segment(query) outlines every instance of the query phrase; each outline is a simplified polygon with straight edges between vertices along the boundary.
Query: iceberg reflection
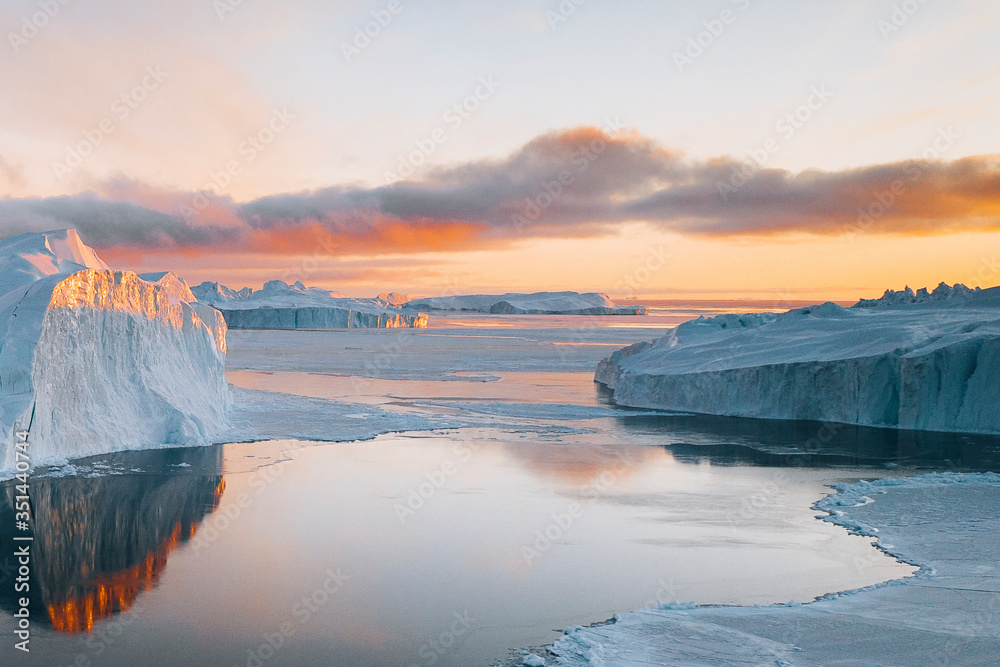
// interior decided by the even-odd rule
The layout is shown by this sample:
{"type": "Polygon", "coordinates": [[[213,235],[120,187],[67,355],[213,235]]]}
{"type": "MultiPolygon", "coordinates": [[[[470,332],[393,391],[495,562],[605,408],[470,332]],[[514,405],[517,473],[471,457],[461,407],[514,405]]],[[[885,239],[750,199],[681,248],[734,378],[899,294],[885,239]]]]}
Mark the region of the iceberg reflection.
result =
{"type": "MultiPolygon", "coordinates": [[[[156,586],[171,553],[194,536],[204,518],[216,509],[225,490],[221,448],[150,451],[144,457],[148,463],[155,459],[157,474],[116,475],[93,478],[44,478],[31,480],[32,532],[29,592],[16,592],[13,580],[18,567],[10,550],[0,556],[0,606],[11,613],[20,606],[17,598],[29,595],[32,620],[41,619],[58,631],[72,634],[90,631],[96,622],[132,608],[142,592],[156,586]],[[193,460],[199,471],[212,470],[221,474],[197,474],[172,472],[170,465],[193,460]]],[[[11,545],[13,537],[28,534],[16,528],[14,509],[15,482],[4,483],[0,510],[0,543],[11,545]]]]}

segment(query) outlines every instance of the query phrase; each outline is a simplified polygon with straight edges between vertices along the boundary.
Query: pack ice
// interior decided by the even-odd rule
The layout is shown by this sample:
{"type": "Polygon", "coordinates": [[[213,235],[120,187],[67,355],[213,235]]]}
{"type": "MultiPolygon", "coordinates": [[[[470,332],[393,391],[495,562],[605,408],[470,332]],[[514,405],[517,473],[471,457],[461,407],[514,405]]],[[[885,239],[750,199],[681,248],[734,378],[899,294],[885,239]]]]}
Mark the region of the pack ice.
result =
{"type": "Polygon", "coordinates": [[[0,342],[0,421],[5,437],[0,449],[0,470],[8,473],[16,467],[15,443],[24,439],[15,433],[26,431],[32,466],[115,450],[183,444],[203,444],[224,430],[230,400],[224,372],[227,325],[216,310],[198,303],[184,281],[173,273],[145,274],[112,271],[72,229],[42,233],[27,233],[0,241],[0,321],[5,327],[0,342]]]}
{"type": "Polygon", "coordinates": [[[238,291],[214,282],[205,282],[191,288],[199,302],[215,307],[222,313],[228,326],[235,329],[287,329],[306,328],[317,329],[340,328],[426,328],[428,320],[427,315],[408,308],[397,307],[388,299],[352,299],[342,294],[315,287],[306,287],[300,280],[291,285],[281,279],[265,282],[262,289],[255,291],[247,286],[238,291]]]}
{"type": "Polygon", "coordinates": [[[824,421],[909,429],[993,433],[1000,432],[1000,286],[984,290],[941,284],[933,291],[888,291],[881,299],[863,300],[850,309],[829,303],[773,314],[724,315],[687,321],[652,343],[641,342],[615,352],[599,364],[594,379],[614,390],[614,401],[620,405],[744,417],[824,421]]]}
{"type": "Polygon", "coordinates": [[[424,310],[441,310],[472,311],[497,314],[550,314],[573,315],[646,315],[645,306],[619,306],[604,293],[581,293],[565,291],[564,292],[510,293],[499,295],[466,295],[424,298],[407,302],[406,307],[424,310]]]}

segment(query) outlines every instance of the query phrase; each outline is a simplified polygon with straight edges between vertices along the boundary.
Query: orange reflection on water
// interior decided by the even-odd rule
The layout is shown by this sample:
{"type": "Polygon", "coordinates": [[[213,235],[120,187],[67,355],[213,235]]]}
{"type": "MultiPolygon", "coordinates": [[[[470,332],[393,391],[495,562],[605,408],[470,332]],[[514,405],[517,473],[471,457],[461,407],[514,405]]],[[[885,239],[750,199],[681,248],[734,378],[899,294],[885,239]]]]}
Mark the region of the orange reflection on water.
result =
{"type": "MultiPolygon", "coordinates": [[[[177,522],[169,536],[140,562],[127,570],[111,573],[97,573],[84,586],[84,592],[63,601],[47,604],[47,610],[52,626],[56,631],[68,634],[75,634],[92,631],[95,622],[127,610],[133,606],[140,593],[154,587],[166,566],[169,555],[179,546],[192,538],[200,525],[199,521],[186,524],[177,522]]],[[[213,505],[206,515],[215,511],[225,490],[225,478],[221,476],[213,495],[213,505]]]]}

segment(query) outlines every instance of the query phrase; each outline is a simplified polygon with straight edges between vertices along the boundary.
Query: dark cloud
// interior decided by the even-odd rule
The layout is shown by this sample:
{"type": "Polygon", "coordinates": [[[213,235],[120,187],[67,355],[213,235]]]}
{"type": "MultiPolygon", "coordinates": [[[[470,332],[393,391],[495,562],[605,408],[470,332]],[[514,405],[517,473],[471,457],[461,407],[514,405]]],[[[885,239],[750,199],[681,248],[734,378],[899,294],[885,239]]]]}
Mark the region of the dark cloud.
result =
{"type": "Polygon", "coordinates": [[[130,181],[109,182],[102,192],[55,198],[0,201],[0,235],[75,226],[87,241],[99,247],[168,248],[216,248],[237,251],[310,251],[318,246],[338,254],[479,247],[526,236],[576,236],[599,233],[623,221],[641,220],[681,233],[739,235],[797,231],[824,235],[849,232],[896,233],[1000,229],[1000,156],[974,156],[953,161],[913,160],[834,172],[766,169],[724,158],[697,163],[634,132],[612,136],[593,128],[579,128],[537,137],[506,159],[480,161],[431,171],[421,180],[400,182],[374,188],[332,187],[312,192],[271,196],[238,205],[227,198],[163,192],[130,181]]]}

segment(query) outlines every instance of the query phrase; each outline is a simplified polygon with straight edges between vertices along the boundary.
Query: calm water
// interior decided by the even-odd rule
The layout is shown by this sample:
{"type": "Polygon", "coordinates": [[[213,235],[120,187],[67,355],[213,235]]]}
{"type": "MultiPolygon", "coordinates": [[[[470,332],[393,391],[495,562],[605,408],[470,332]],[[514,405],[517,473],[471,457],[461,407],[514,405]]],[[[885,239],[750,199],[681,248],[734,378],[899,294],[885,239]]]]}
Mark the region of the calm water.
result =
{"type": "MultiPolygon", "coordinates": [[[[798,600],[905,576],[911,571],[839,528],[816,520],[811,505],[835,482],[937,469],[998,469],[997,439],[902,433],[873,429],[676,415],[616,409],[591,381],[593,363],[617,345],[650,336],[612,327],[549,331],[458,326],[423,332],[233,332],[230,381],[241,386],[370,404],[458,420],[464,428],[381,436],[373,441],[334,444],[278,441],[116,454],[77,462],[76,475],[56,478],[37,470],[31,493],[36,518],[32,573],[32,652],[13,661],[12,638],[0,647],[3,664],[71,665],[487,665],[506,658],[511,648],[551,642],[564,627],[601,621],[616,613],[664,602],[760,604],[798,600]],[[387,362],[363,365],[382,354],[387,362]]],[[[14,526],[10,483],[0,506],[0,637],[13,637],[10,547],[14,526]]]]}
{"type": "Polygon", "coordinates": [[[131,472],[94,478],[38,479],[34,484],[36,526],[35,618],[48,619],[36,627],[31,664],[71,664],[79,652],[97,664],[243,664],[268,636],[283,647],[266,661],[276,665],[488,664],[514,647],[552,641],[558,628],[600,620],[620,611],[673,600],[744,604],[807,600],[827,592],[884,580],[910,571],[869,549],[866,541],[815,519],[807,507],[824,493],[822,484],[874,471],[731,466],[679,460],[668,448],[634,444],[598,444],[593,434],[555,436],[478,429],[384,437],[371,442],[322,445],[276,442],[101,457],[85,464],[131,472]]]}

